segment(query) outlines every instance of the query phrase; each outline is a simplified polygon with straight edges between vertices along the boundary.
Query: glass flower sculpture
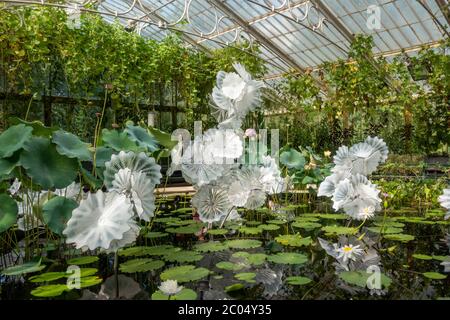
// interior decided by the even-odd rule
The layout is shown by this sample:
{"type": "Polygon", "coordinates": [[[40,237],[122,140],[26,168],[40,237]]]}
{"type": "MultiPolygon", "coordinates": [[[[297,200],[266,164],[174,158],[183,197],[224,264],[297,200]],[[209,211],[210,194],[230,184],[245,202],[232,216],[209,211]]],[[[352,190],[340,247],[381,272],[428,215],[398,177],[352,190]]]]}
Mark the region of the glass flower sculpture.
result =
{"type": "Polygon", "coordinates": [[[377,137],[368,137],[364,142],[356,144],[349,148],[341,145],[333,159],[335,166],[331,169],[332,173],[330,176],[326,177],[319,187],[318,192],[318,196],[323,196],[330,197],[333,202],[333,209],[337,211],[342,209],[349,216],[357,220],[364,220],[372,218],[376,212],[381,210],[379,192],[377,186],[371,183],[366,176],[371,174],[377,169],[378,165],[386,161],[389,153],[386,143],[381,139],[377,137]]]}
{"type": "Polygon", "coordinates": [[[180,142],[171,152],[172,162],[169,174],[180,169],[186,181],[192,184],[197,191],[192,200],[193,207],[197,210],[201,221],[211,223],[218,222],[222,225],[228,219],[238,220],[237,207],[243,207],[249,209],[255,209],[264,205],[268,194],[283,193],[286,189],[287,185],[274,158],[258,154],[257,161],[251,164],[245,163],[245,138],[255,138],[257,134],[255,129],[247,130],[245,134],[241,128],[242,121],[248,113],[258,107],[261,101],[261,94],[260,90],[265,85],[260,81],[254,80],[241,64],[233,64],[237,73],[220,71],[217,76],[217,81],[212,93],[212,112],[218,122],[218,126],[207,130],[202,137],[196,137],[186,145],[180,142]]]}
{"type": "Polygon", "coordinates": [[[440,202],[441,206],[448,210],[444,218],[445,219],[449,219],[450,217],[450,189],[445,189],[444,188],[443,193],[440,197],[439,195],[438,201],[440,202]]]}

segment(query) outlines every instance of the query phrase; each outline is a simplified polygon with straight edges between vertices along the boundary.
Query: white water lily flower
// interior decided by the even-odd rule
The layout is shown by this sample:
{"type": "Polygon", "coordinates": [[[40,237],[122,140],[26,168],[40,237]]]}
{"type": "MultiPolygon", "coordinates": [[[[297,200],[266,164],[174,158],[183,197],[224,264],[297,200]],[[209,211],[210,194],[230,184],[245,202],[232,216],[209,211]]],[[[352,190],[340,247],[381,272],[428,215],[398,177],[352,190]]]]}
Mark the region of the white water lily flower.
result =
{"type": "Polygon", "coordinates": [[[364,250],[360,248],[360,245],[353,246],[352,244],[346,245],[340,247],[336,244],[334,244],[334,250],[336,251],[337,255],[337,259],[341,259],[345,263],[349,260],[351,260],[356,261],[364,252],[364,250]]]}
{"type": "Polygon", "coordinates": [[[160,286],[158,287],[160,291],[164,294],[168,296],[172,296],[177,294],[182,291],[183,287],[178,285],[177,280],[167,280],[163,282],[162,282],[160,286]]]}
{"type": "Polygon", "coordinates": [[[210,223],[214,222],[219,221],[221,217],[227,215],[231,209],[232,205],[229,200],[227,192],[219,186],[203,185],[192,198],[192,203],[193,207],[197,209],[199,216],[201,221],[210,223]]]}
{"type": "Polygon", "coordinates": [[[444,219],[449,219],[450,217],[450,189],[444,189],[443,192],[443,194],[438,197],[438,201],[440,202],[441,206],[448,210],[446,215],[445,215],[444,219]]]}
{"type": "Polygon", "coordinates": [[[115,174],[115,178],[112,183],[113,185],[110,190],[125,195],[130,199],[139,218],[149,221],[154,215],[155,206],[154,185],[144,172],[133,172],[128,168],[124,169],[120,169],[118,173],[115,174]]]}
{"type": "Polygon", "coordinates": [[[380,205],[381,201],[379,197],[379,190],[365,177],[359,174],[345,179],[338,184],[332,198],[333,204],[333,208],[337,211],[342,208],[345,213],[354,218],[362,221],[369,214],[364,214],[366,208],[373,207],[375,212],[381,209],[380,205]]]}
{"type": "Polygon", "coordinates": [[[133,216],[133,210],[130,201],[125,195],[114,192],[108,193],[103,193],[100,189],[96,194],[89,193],[87,199],[81,201],[79,207],[73,210],[72,215],[67,224],[67,226],[63,233],[67,238],[67,243],[75,243],[76,248],[88,249],[93,250],[99,248],[110,249],[111,243],[115,240],[122,240],[125,233],[131,229],[130,220],[133,216]]]}

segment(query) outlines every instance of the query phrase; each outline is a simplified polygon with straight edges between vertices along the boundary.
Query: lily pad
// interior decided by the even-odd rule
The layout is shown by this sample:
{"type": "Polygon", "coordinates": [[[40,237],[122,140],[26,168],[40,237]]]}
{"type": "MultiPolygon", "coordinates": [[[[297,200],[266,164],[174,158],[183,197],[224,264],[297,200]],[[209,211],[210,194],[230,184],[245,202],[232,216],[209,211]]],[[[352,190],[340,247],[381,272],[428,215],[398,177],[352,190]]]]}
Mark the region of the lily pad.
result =
{"type": "Polygon", "coordinates": [[[424,272],[423,275],[427,278],[435,280],[442,280],[447,278],[447,275],[442,274],[437,272],[424,272]]]}
{"type": "Polygon", "coordinates": [[[347,215],[343,214],[318,214],[317,216],[322,219],[335,220],[346,220],[350,218],[347,215]]]}
{"type": "MultiPolygon", "coordinates": [[[[183,288],[178,294],[170,296],[170,300],[196,300],[197,298],[197,293],[191,289],[185,288],[183,288]]],[[[169,296],[164,294],[159,290],[155,292],[154,292],[151,297],[152,300],[169,300],[169,296]]]]}
{"type": "Polygon", "coordinates": [[[59,296],[65,292],[65,291],[69,291],[69,288],[64,284],[51,284],[53,285],[48,285],[40,286],[33,290],[31,292],[32,295],[38,297],[54,297],[59,296]]]}
{"type": "Polygon", "coordinates": [[[144,259],[135,259],[127,261],[119,265],[120,272],[129,273],[146,272],[156,270],[161,268],[164,266],[164,262],[160,260],[154,260],[146,258],[142,258],[144,259]]]}
{"type": "Polygon", "coordinates": [[[370,231],[374,233],[383,234],[395,234],[402,233],[403,231],[403,229],[395,227],[385,226],[384,227],[378,226],[374,226],[376,227],[372,227],[366,228],[370,231]]]}
{"type": "Polygon", "coordinates": [[[267,257],[268,261],[280,264],[303,264],[307,262],[308,261],[308,257],[306,255],[298,253],[286,252],[281,252],[274,255],[271,255],[267,257]]]}
{"type": "Polygon", "coordinates": [[[224,235],[228,233],[229,231],[226,229],[211,229],[213,230],[208,230],[207,233],[213,235],[224,235]]]}
{"type": "Polygon", "coordinates": [[[81,256],[83,257],[79,257],[73,258],[67,261],[67,264],[70,265],[81,265],[90,264],[95,262],[99,260],[100,259],[96,256],[81,256]]]}
{"type": "Polygon", "coordinates": [[[41,265],[41,259],[32,261],[19,265],[10,267],[3,270],[2,270],[1,274],[8,276],[14,276],[31,273],[37,272],[42,270],[46,267],[45,265],[41,265]]]}
{"type": "Polygon", "coordinates": [[[279,230],[280,228],[280,226],[279,225],[271,224],[262,224],[257,227],[258,228],[262,230],[270,231],[279,230]]]}
{"type": "Polygon", "coordinates": [[[180,251],[175,251],[168,254],[164,255],[164,260],[181,263],[190,262],[195,262],[200,261],[203,257],[204,256],[198,253],[199,252],[193,251],[182,250],[180,251]]]}
{"type": "Polygon", "coordinates": [[[194,248],[196,251],[203,252],[214,252],[226,250],[228,249],[228,246],[226,244],[216,241],[208,241],[210,242],[200,243],[195,245],[194,248]]]}
{"type": "MultiPolygon", "coordinates": [[[[373,273],[368,273],[364,271],[344,271],[339,274],[340,278],[349,284],[354,285],[356,285],[363,288],[368,287],[368,281],[370,281],[369,277],[373,276],[377,276],[373,273]]],[[[388,288],[390,285],[392,281],[389,277],[383,274],[380,274],[380,283],[383,287],[388,288]]]]}
{"type": "Polygon", "coordinates": [[[235,284],[228,286],[224,288],[224,291],[227,292],[237,291],[243,289],[245,287],[242,283],[239,283],[235,284]]]}
{"type": "Polygon", "coordinates": [[[293,276],[286,278],[286,283],[287,283],[291,285],[305,285],[310,283],[313,281],[309,278],[300,276],[293,276]]]}
{"type": "Polygon", "coordinates": [[[30,277],[29,279],[30,281],[35,283],[38,282],[47,282],[57,280],[66,277],[66,273],[64,272],[49,272],[45,273],[30,277]]]}
{"type": "Polygon", "coordinates": [[[319,223],[308,221],[299,221],[297,220],[291,224],[293,228],[294,227],[299,228],[307,230],[310,230],[322,227],[323,226],[319,223]]]}
{"type": "Polygon", "coordinates": [[[142,150],[142,148],[136,145],[136,143],[130,139],[126,132],[121,132],[114,130],[102,129],[102,139],[105,145],[117,151],[133,151],[137,152],[142,150]]]}
{"type": "Polygon", "coordinates": [[[33,182],[38,184],[46,189],[57,188],[64,188],[71,184],[76,178],[78,170],[78,161],[60,154],[57,151],[55,145],[51,144],[50,140],[48,139],[37,137],[33,137],[24,145],[24,149],[21,154],[20,163],[25,168],[27,173],[33,180],[33,182]]]}
{"type": "Polygon", "coordinates": [[[234,240],[230,240],[225,242],[226,245],[231,248],[236,249],[248,249],[260,247],[262,244],[262,242],[258,240],[246,239],[238,239],[234,240]]]}
{"type": "Polygon", "coordinates": [[[321,228],[321,230],[325,232],[327,234],[346,235],[350,235],[357,234],[355,233],[359,230],[357,228],[340,226],[326,226],[321,228]]]}
{"type": "Polygon", "coordinates": [[[261,233],[262,231],[263,230],[257,227],[241,227],[240,229],[239,227],[239,232],[244,233],[242,234],[252,235],[256,235],[261,233]]]}
{"type": "Polygon", "coordinates": [[[237,263],[235,263],[227,261],[221,261],[216,264],[216,266],[217,268],[227,270],[233,271],[237,271],[242,269],[246,266],[245,265],[237,263]]]}
{"type": "Polygon", "coordinates": [[[192,265],[183,265],[185,266],[180,266],[167,269],[161,273],[160,277],[162,281],[169,280],[176,280],[180,283],[194,281],[199,280],[207,276],[210,272],[209,270],[201,267],[197,268],[192,265]]]}
{"type": "Polygon", "coordinates": [[[168,236],[168,233],[162,232],[149,232],[145,234],[145,237],[148,238],[152,239],[165,237],[168,236]]]}
{"type": "Polygon", "coordinates": [[[103,279],[97,276],[89,276],[85,277],[82,277],[80,280],[80,289],[83,288],[84,288],[97,285],[103,282],[103,279]]]}
{"type": "Polygon", "coordinates": [[[16,223],[17,219],[18,208],[17,204],[12,198],[5,194],[0,194],[0,233],[5,231],[7,230],[16,223]]]}
{"type": "Polygon", "coordinates": [[[241,251],[240,252],[236,252],[232,254],[233,259],[234,258],[241,258],[245,260],[246,264],[250,264],[254,266],[258,266],[263,264],[266,261],[267,255],[263,253],[252,253],[241,251]]]}
{"type": "Polygon", "coordinates": [[[68,220],[71,218],[73,210],[78,207],[78,203],[74,200],[59,196],[55,196],[44,204],[42,214],[44,221],[52,232],[61,235],[66,226],[68,220]]]}
{"type": "Polygon", "coordinates": [[[403,242],[408,242],[414,240],[415,238],[414,236],[407,234],[399,233],[401,234],[390,234],[384,235],[384,239],[403,242]]]}
{"type": "Polygon", "coordinates": [[[189,225],[176,228],[168,228],[164,231],[171,233],[178,234],[193,234],[199,232],[203,226],[203,224],[199,223],[195,223],[189,225]]]}
{"type": "Polygon", "coordinates": [[[246,272],[244,273],[239,273],[234,276],[237,280],[241,280],[246,282],[249,283],[254,283],[256,282],[254,278],[256,277],[256,273],[250,272],[246,272]]]}
{"type": "Polygon", "coordinates": [[[423,260],[432,260],[433,258],[434,257],[424,254],[413,254],[412,257],[416,259],[423,260]]]}
{"type": "Polygon", "coordinates": [[[6,130],[0,134],[0,158],[6,158],[12,156],[14,152],[22,148],[27,141],[31,138],[33,129],[23,124],[19,124],[10,127],[6,130]]]}
{"type": "Polygon", "coordinates": [[[158,245],[160,246],[155,246],[151,247],[147,246],[142,246],[132,247],[120,250],[119,250],[118,254],[121,256],[127,257],[134,256],[155,255],[155,256],[168,254],[172,252],[182,250],[179,248],[177,248],[171,245],[158,245]]]}
{"type": "Polygon", "coordinates": [[[310,237],[304,238],[297,234],[295,235],[281,235],[276,237],[275,240],[276,241],[281,244],[287,246],[289,246],[298,247],[311,245],[312,241],[310,237]]]}

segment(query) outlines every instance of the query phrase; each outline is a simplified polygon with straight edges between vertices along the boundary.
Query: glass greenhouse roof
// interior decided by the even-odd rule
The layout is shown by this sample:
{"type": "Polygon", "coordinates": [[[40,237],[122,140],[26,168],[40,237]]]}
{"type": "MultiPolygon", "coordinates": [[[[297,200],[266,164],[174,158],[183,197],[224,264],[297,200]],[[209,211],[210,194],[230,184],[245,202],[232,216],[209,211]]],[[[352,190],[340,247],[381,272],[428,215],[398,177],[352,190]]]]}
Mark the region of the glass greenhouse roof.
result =
{"type": "MultiPolygon", "coordinates": [[[[267,64],[266,80],[277,78],[286,72],[294,70],[300,73],[317,67],[326,61],[332,61],[346,57],[352,40],[355,34],[372,34],[375,44],[374,55],[395,56],[403,51],[413,54],[425,46],[437,46],[439,41],[448,36],[449,15],[444,13],[449,4],[449,0],[254,0],[83,0],[69,0],[67,6],[77,6],[87,8],[96,8],[109,23],[117,19],[126,26],[146,37],[160,40],[173,31],[182,31],[182,35],[187,44],[206,51],[236,43],[244,43],[251,45],[256,42],[260,45],[261,55],[267,64]]],[[[50,0],[1,0],[1,2],[47,4],[50,0]]]]}
{"type": "Polygon", "coordinates": [[[209,50],[245,40],[260,43],[261,55],[268,67],[267,79],[273,78],[292,69],[302,72],[306,69],[317,67],[324,62],[346,57],[354,34],[364,33],[372,35],[375,43],[374,53],[387,56],[395,55],[403,51],[415,52],[425,45],[434,46],[447,35],[445,29],[449,22],[449,17],[444,15],[444,9],[448,4],[447,0],[315,0],[308,1],[300,0],[127,0],[106,0],[101,3],[99,11],[109,14],[104,17],[109,21],[114,21],[116,14],[124,25],[129,24],[134,21],[126,18],[139,18],[136,29],[143,36],[155,39],[160,39],[173,29],[183,30],[186,42],[203,50],[209,50]],[[152,24],[144,23],[151,20],[152,24]]]}

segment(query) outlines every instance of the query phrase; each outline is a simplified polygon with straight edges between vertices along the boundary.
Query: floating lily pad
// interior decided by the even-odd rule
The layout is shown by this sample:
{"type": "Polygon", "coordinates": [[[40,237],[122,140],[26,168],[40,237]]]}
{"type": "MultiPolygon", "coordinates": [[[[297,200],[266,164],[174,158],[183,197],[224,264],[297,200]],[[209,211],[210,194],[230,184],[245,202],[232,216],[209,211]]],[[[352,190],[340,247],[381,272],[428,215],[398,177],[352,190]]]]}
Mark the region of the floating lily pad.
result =
{"type": "Polygon", "coordinates": [[[169,280],[176,280],[180,283],[194,281],[198,280],[207,276],[211,272],[207,269],[203,268],[197,268],[192,265],[186,265],[184,266],[180,266],[167,269],[161,273],[160,277],[162,281],[169,280]]]}
{"type": "Polygon", "coordinates": [[[89,150],[90,144],[82,142],[77,136],[71,133],[67,132],[63,130],[60,130],[53,132],[53,137],[52,141],[56,144],[56,148],[59,153],[66,156],[70,158],[76,158],[85,161],[91,160],[91,154],[89,150]]]}
{"type": "Polygon", "coordinates": [[[18,207],[16,202],[9,196],[5,194],[0,194],[0,233],[3,232],[7,230],[16,223],[17,219],[18,207]]]}
{"type": "Polygon", "coordinates": [[[101,283],[102,283],[103,279],[97,276],[88,276],[86,277],[82,277],[80,280],[80,289],[83,288],[84,288],[97,285],[101,283]]]}
{"type": "Polygon", "coordinates": [[[79,269],[80,273],[80,277],[86,277],[91,276],[98,272],[98,269],[94,268],[81,268],[79,269]]]}
{"type": "Polygon", "coordinates": [[[281,220],[276,219],[274,220],[269,220],[265,222],[269,224],[281,225],[285,224],[288,222],[281,220]]]}
{"type": "Polygon", "coordinates": [[[262,242],[258,240],[246,239],[238,239],[234,240],[230,240],[225,242],[226,245],[231,248],[236,249],[248,249],[260,247],[262,244],[262,242]]]}
{"type": "Polygon", "coordinates": [[[54,297],[59,296],[65,292],[65,291],[69,291],[69,288],[64,284],[51,284],[53,285],[48,285],[40,286],[33,290],[31,292],[32,295],[38,297],[54,297]]]}
{"type": "Polygon", "coordinates": [[[199,223],[195,223],[189,225],[176,228],[168,228],[164,231],[171,233],[180,234],[193,234],[199,232],[203,226],[203,224],[199,223]]]}
{"type": "Polygon", "coordinates": [[[200,261],[203,257],[204,256],[195,251],[191,251],[183,250],[181,251],[177,251],[164,255],[164,259],[168,261],[183,263],[188,262],[193,262],[200,261]]]}
{"type": "Polygon", "coordinates": [[[221,261],[216,264],[216,267],[220,269],[228,270],[233,271],[237,271],[243,269],[245,266],[242,264],[234,263],[227,261],[221,261]]]}
{"type": "Polygon", "coordinates": [[[424,276],[430,279],[437,280],[442,280],[447,278],[447,275],[442,274],[437,272],[426,272],[422,273],[424,276]]]}
{"type": "Polygon", "coordinates": [[[416,259],[423,260],[431,260],[433,259],[432,256],[427,255],[423,254],[413,254],[412,257],[416,259]]]}
{"type": "Polygon", "coordinates": [[[256,273],[250,272],[246,272],[244,273],[239,273],[234,276],[237,280],[241,280],[246,282],[249,283],[254,283],[256,282],[254,278],[256,277],[256,273]]]}
{"type": "Polygon", "coordinates": [[[291,227],[301,228],[306,230],[310,230],[322,227],[323,226],[319,223],[308,221],[301,221],[297,220],[291,224],[293,226],[291,227]]]}
{"type": "Polygon", "coordinates": [[[291,285],[305,285],[310,283],[313,281],[309,278],[300,276],[293,276],[286,278],[286,283],[287,283],[291,285]]]}
{"type": "Polygon", "coordinates": [[[262,231],[263,230],[257,227],[241,227],[240,229],[239,227],[239,232],[244,233],[242,234],[252,235],[256,235],[261,233],[262,231]]]}
{"type": "Polygon", "coordinates": [[[19,265],[10,267],[3,270],[2,270],[1,274],[8,276],[14,276],[31,273],[37,272],[42,270],[46,267],[45,265],[41,265],[41,259],[32,261],[19,265]]]}
{"type": "Polygon", "coordinates": [[[376,227],[372,227],[366,228],[370,231],[375,233],[388,234],[395,234],[402,233],[403,231],[403,229],[395,227],[385,226],[386,227],[377,226],[376,227]]]}
{"type": "Polygon", "coordinates": [[[153,239],[156,238],[160,238],[168,236],[168,233],[160,232],[149,232],[144,235],[146,236],[144,237],[153,239]]]}
{"type": "Polygon", "coordinates": [[[78,207],[78,203],[74,200],[63,197],[58,196],[52,198],[44,204],[42,214],[44,221],[52,232],[61,235],[66,226],[68,220],[71,218],[73,210],[78,207]]]}
{"type": "Polygon", "coordinates": [[[151,247],[147,246],[142,246],[132,247],[120,250],[119,249],[118,255],[128,257],[132,256],[139,257],[137,256],[152,255],[165,255],[170,253],[173,252],[181,250],[180,248],[175,247],[171,245],[158,245],[160,246],[155,246],[151,247]]]}
{"type": "Polygon", "coordinates": [[[413,236],[408,234],[404,234],[400,233],[402,234],[390,234],[384,235],[384,239],[403,242],[408,242],[413,240],[416,238],[413,236]]]}
{"type": "Polygon", "coordinates": [[[262,224],[258,226],[259,229],[269,231],[279,230],[280,228],[280,226],[275,224],[262,224]]]}
{"type": "Polygon", "coordinates": [[[281,235],[276,237],[275,240],[276,241],[281,244],[287,246],[289,246],[298,247],[311,245],[312,241],[310,237],[304,238],[297,234],[295,235],[281,235]]]}
{"type": "Polygon", "coordinates": [[[228,249],[228,246],[226,244],[216,241],[209,241],[211,242],[200,243],[195,245],[194,248],[196,251],[203,252],[214,252],[226,250],[228,249]]]}
{"type": "Polygon", "coordinates": [[[142,258],[144,259],[135,259],[127,261],[121,264],[120,265],[120,271],[126,273],[146,272],[156,270],[161,268],[164,266],[164,262],[160,260],[154,260],[146,258],[142,258]]]}
{"type": "MultiPolygon", "coordinates": [[[[197,298],[197,293],[191,289],[185,288],[183,288],[178,294],[171,296],[170,295],[170,300],[196,300],[197,298]]],[[[159,291],[154,292],[151,297],[152,300],[169,300],[169,296],[158,290],[159,291]]]]}
{"type": "Polygon", "coordinates": [[[322,219],[337,220],[346,220],[350,218],[347,215],[343,214],[318,214],[318,217],[322,219]]]}
{"type": "Polygon", "coordinates": [[[235,284],[228,286],[224,288],[224,291],[227,292],[237,291],[243,289],[245,287],[242,283],[239,283],[235,284]]]}
{"type": "Polygon", "coordinates": [[[42,282],[47,282],[57,280],[66,277],[66,273],[64,272],[49,272],[45,273],[30,277],[29,279],[30,281],[35,283],[42,282]]]}
{"type": "Polygon", "coordinates": [[[326,226],[321,228],[321,230],[325,232],[327,234],[346,235],[350,235],[357,234],[355,233],[359,230],[357,228],[340,226],[326,226]]]}
{"type": "Polygon", "coordinates": [[[432,258],[439,261],[444,262],[450,262],[450,256],[441,256],[433,255],[432,258]]]}
{"type": "Polygon", "coordinates": [[[308,257],[306,255],[298,253],[285,252],[281,252],[274,255],[271,255],[267,257],[268,261],[280,264],[303,264],[307,262],[308,261],[308,257]]]}
{"type": "MultiPolygon", "coordinates": [[[[373,279],[369,277],[376,277],[377,275],[373,273],[368,273],[364,271],[344,271],[339,274],[340,278],[349,284],[354,285],[356,285],[363,288],[368,287],[368,284],[371,279],[373,279]]],[[[380,274],[380,283],[382,287],[388,288],[390,285],[392,281],[389,277],[383,274],[380,274]]]]}
{"type": "Polygon", "coordinates": [[[239,252],[233,253],[232,257],[245,259],[246,263],[250,264],[254,266],[258,266],[263,264],[266,261],[267,255],[262,253],[250,253],[241,251],[239,252]]]}
{"type": "Polygon", "coordinates": [[[84,257],[79,257],[73,258],[67,261],[67,264],[70,265],[79,265],[90,264],[95,262],[99,260],[100,259],[96,256],[82,256],[84,257]]]}
{"type": "Polygon", "coordinates": [[[31,138],[33,129],[30,127],[23,124],[19,124],[10,127],[4,131],[0,135],[0,158],[6,158],[12,156],[14,152],[22,148],[27,141],[31,138]]]}
{"type": "Polygon", "coordinates": [[[230,231],[226,229],[211,229],[213,230],[209,230],[206,232],[212,235],[224,235],[228,233],[230,231]]]}
{"type": "Polygon", "coordinates": [[[245,224],[249,226],[257,226],[261,224],[261,222],[259,221],[246,221],[245,224]]]}

